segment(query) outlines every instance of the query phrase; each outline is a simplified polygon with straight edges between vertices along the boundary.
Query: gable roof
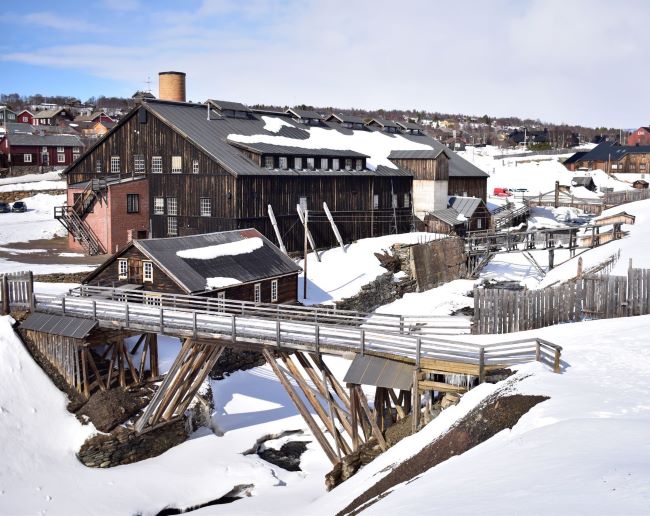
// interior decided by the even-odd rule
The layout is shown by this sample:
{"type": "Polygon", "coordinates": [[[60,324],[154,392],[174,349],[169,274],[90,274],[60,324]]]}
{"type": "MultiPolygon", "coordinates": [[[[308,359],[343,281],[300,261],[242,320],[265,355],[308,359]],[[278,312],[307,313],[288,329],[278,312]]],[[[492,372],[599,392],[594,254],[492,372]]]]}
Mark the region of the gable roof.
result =
{"type": "Polygon", "coordinates": [[[249,283],[266,279],[301,272],[301,268],[255,229],[246,229],[179,237],[138,240],[133,241],[133,245],[154,262],[178,284],[189,293],[197,293],[207,291],[208,278],[223,278],[222,288],[242,283],[249,283]],[[238,253],[238,245],[222,246],[259,238],[259,246],[251,251],[238,253]],[[181,257],[177,252],[190,251],[196,258],[181,257]],[[209,254],[214,249],[215,257],[203,259],[199,258],[203,252],[209,254]],[[224,280],[229,278],[236,280],[229,284],[224,280]]]}
{"type": "Polygon", "coordinates": [[[396,124],[402,128],[406,130],[416,130],[421,131],[422,127],[415,123],[411,122],[405,122],[397,121],[396,124]]]}
{"type": "Polygon", "coordinates": [[[60,113],[60,112],[66,110],[63,108],[57,108],[55,109],[50,109],[46,110],[36,111],[33,116],[38,119],[46,119],[51,118],[55,116],[60,113]]]}
{"type": "Polygon", "coordinates": [[[571,164],[581,160],[590,151],[579,151],[574,154],[565,160],[563,161],[563,165],[571,164]]]}
{"type": "Polygon", "coordinates": [[[472,217],[477,209],[483,202],[482,198],[468,197],[463,197],[451,196],[448,201],[448,205],[459,213],[463,215],[468,218],[472,217]]]}
{"type": "Polygon", "coordinates": [[[451,226],[463,225],[465,221],[458,220],[459,212],[452,208],[445,208],[447,209],[438,210],[428,213],[428,216],[433,217],[451,226]]]}
{"type": "Polygon", "coordinates": [[[322,116],[318,113],[312,110],[306,110],[294,108],[289,108],[285,112],[293,115],[298,118],[303,119],[322,119],[322,116]]]}
{"type": "Polygon", "coordinates": [[[443,147],[428,150],[427,149],[419,150],[392,150],[387,159],[415,159],[413,160],[422,159],[436,159],[440,154],[444,154],[450,159],[450,154],[447,148],[443,147]]]}
{"type": "Polygon", "coordinates": [[[209,99],[207,102],[211,105],[215,107],[220,111],[229,110],[233,111],[237,111],[250,112],[250,108],[243,104],[238,102],[225,101],[209,99]]]}
{"type": "Polygon", "coordinates": [[[364,119],[360,117],[352,115],[348,115],[340,113],[337,114],[333,113],[326,117],[326,121],[336,121],[340,123],[344,123],[357,124],[365,125],[364,119]]]}
{"type": "Polygon", "coordinates": [[[400,130],[400,126],[395,122],[391,120],[387,120],[382,118],[376,117],[370,119],[367,123],[367,125],[374,123],[381,126],[382,127],[392,127],[400,130]]]}
{"type": "Polygon", "coordinates": [[[599,144],[586,154],[579,159],[581,161],[619,161],[629,154],[650,153],[650,145],[637,146],[619,145],[618,143],[607,141],[599,144]]]}
{"type": "Polygon", "coordinates": [[[64,134],[50,135],[41,135],[31,134],[16,133],[12,134],[8,134],[7,137],[10,145],[17,146],[49,146],[72,147],[83,147],[82,143],[78,136],[64,134]]]}

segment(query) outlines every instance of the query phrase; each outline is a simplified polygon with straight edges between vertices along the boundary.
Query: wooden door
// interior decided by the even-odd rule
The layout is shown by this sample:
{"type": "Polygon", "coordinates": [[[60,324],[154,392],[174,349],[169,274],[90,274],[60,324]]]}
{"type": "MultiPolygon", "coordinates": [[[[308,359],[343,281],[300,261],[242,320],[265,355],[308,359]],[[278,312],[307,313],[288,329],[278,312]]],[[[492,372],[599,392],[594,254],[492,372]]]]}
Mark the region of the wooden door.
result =
{"type": "Polygon", "coordinates": [[[128,258],[128,282],[134,284],[139,284],[143,282],[142,264],[142,260],[134,258],[128,258]]]}

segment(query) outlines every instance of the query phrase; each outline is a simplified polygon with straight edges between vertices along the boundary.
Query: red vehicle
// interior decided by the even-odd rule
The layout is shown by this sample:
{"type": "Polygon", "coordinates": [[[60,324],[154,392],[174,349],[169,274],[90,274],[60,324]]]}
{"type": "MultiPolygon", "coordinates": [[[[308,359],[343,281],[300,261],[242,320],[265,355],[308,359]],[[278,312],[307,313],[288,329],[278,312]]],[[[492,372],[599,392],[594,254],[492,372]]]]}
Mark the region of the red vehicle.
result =
{"type": "Polygon", "coordinates": [[[508,188],[494,188],[494,190],[493,195],[499,197],[507,197],[513,195],[513,192],[508,188]]]}

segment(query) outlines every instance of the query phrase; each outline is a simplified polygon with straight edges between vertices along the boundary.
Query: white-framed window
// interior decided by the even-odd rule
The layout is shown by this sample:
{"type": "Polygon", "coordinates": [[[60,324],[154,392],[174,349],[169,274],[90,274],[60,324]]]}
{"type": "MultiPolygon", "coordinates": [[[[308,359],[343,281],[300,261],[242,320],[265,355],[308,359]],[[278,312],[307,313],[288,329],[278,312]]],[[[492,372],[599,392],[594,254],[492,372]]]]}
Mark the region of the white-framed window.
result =
{"type": "Polygon", "coordinates": [[[152,162],[151,173],[161,173],[163,172],[162,165],[162,157],[160,156],[152,156],[152,162]]]}
{"type": "Polygon", "coordinates": [[[355,167],[357,171],[361,171],[363,168],[363,160],[361,159],[356,159],[355,162],[355,167]]]}
{"type": "Polygon", "coordinates": [[[327,158],[321,158],[320,161],[320,169],[323,170],[327,170],[329,169],[329,165],[328,160],[327,158]]]}
{"type": "Polygon", "coordinates": [[[143,261],[143,281],[146,282],[153,282],[153,263],[149,261],[143,261]]]}
{"type": "Polygon", "coordinates": [[[272,280],[271,285],[271,302],[277,302],[278,298],[278,280],[276,279],[277,280],[272,280]]]}
{"type": "Polygon", "coordinates": [[[154,207],[153,205],[155,215],[164,215],[164,198],[162,197],[154,197],[154,207]]]}
{"type": "Polygon", "coordinates": [[[295,157],[294,160],[294,170],[302,170],[303,166],[303,162],[302,157],[295,157]]]}
{"type": "Polygon", "coordinates": [[[200,200],[200,215],[203,217],[209,217],[212,215],[211,212],[211,199],[207,197],[201,197],[200,200]]]}
{"type": "Polygon", "coordinates": [[[308,170],[314,170],[315,168],[315,158],[311,157],[308,157],[306,160],[308,170]]]}
{"type": "Polygon", "coordinates": [[[79,152],[78,148],[73,148],[73,152],[72,157],[73,161],[74,161],[78,160],[80,156],[80,152],[79,152]]]}
{"type": "Polygon", "coordinates": [[[118,279],[127,279],[128,277],[128,264],[127,259],[118,259],[118,279]]]}
{"type": "Polygon", "coordinates": [[[103,171],[102,164],[102,160],[98,158],[96,161],[95,170],[97,174],[101,174],[103,171]]]}
{"type": "MultiPolygon", "coordinates": [[[[148,293],[144,295],[144,304],[150,306],[162,306],[162,295],[160,294],[150,294],[148,293]]],[[[146,262],[149,263],[151,262],[146,262]]]]}
{"type": "Polygon", "coordinates": [[[405,193],[403,199],[403,204],[405,208],[409,208],[410,206],[410,195],[409,193],[405,193]]]}
{"type": "Polygon", "coordinates": [[[279,157],[279,168],[283,170],[286,170],[288,167],[288,159],[286,156],[283,156],[279,157]]]}
{"type": "Polygon", "coordinates": [[[178,221],[176,217],[167,217],[167,236],[178,236],[178,221]]]}
{"type": "Polygon", "coordinates": [[[167,214],[173,216],[177,216],[178,214],[178,210],[177,199],[174,197],[167,197],[166,201],[167,205],[167,214]]]}
{"type": "Polygon", "coordinates": [[[192,173],[194,174],[198,174],[199,172],[199,160],[196,160],[196,159],[192,161],[192,173]]]}
{"type": "Polygon", "coordinates": [[[345,169],[349,171],[352,170],[352,159],[350,158],[346,158],[345,161],[345,169]]]}
{"type": "Polygon", "coordinates": [[[182,171],[182,157],[180,156],[172,156],[171,161],[171,173],[181,173],[182,171]]]}
{"type": "Polygon", "coordinates": [[[63,153],[57,153],[57,162],[60,163],[65,163],[65,154],[63,153]]]}
{"type": "Polygon", "coordinates": [[[340,169],[340,162],[339,158],[333,158],[332,161],[332,170],[337,171],[340,169]]]}
{"type": "Polygon", "coordinates": [[[47,153],[48,151],[47,146],[43,146],[42,149],[42,153],[47,153]]]}
{"type": "Polygon", "coordinates": [[[379,196],[378,194],[374,194],[373,199],[373,209],[379,209],[379,196]]]}
{"type": "Polygon", "coordinates": [[[134,172],[137,174],[144,174],[145,172],[145,159],[144,155],[140,154],[138,154],[133,156],[134,162],[134,172]]]}
{"type": "Polygon", "coordinates": [[[306,196],[303,196],[299,198],[299,204],[301,208],[303,211],[307,210],[308,206],[308,201],[306,196]]]}
{"type": "Polygon", "coordinates": [[[64,147],[57,147],[57,153],[63,153],[64,151],[64,147]]]}
{"type": "Polygon", "coordinates": [[[119,174],[120,172],[120,157],[118,156],[111,156],[110,161],[110,170],[111,174],[119,174]]]}
{"type": "Polygon", "coordinates": [[[224,312],[225,310],[225,303],[226,295],[225,291],[222,291],[217,293],[217,311],[220,312],[224,312]]]}
{"type": "Polygon", "coordinates": [[[397,194],[392,194],[392,208],[397,208],[398,206],[398,198],[397,194]]]}
{"type": "Polygon", "coordinates": [[[256,303],[260,303],[261,301],[261,285],[260,283],[256,283],[255,285],[254,283],[254,302],[256,303]]]}
{"type": "Polygon", "coordinates": [[[264,164],[265,168],[269,169],[273,169],[274,167],[274,160],[273,156],[265,156],[264,159],[264,164]]]}
{"type": "Polygon", "coordinates": [[[24,154],[23,157],[23,161],[26,163],[31,163],[32,161],[32,154],[24,154]]]}
{"type": "Polygon", "coordinates": [[[28,116],[23,116],[22,118],[22,122],[25,123],[27,123],[29,120],[28,116]]]}

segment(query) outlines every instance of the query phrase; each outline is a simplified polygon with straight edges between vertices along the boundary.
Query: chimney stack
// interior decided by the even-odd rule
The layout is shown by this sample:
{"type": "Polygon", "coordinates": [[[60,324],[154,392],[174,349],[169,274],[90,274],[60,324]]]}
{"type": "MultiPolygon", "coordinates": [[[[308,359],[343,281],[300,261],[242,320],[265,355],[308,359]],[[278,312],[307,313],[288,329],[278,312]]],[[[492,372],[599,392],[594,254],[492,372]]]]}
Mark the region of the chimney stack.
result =
{"type": "Polygon", "coordinates": [[[180,102],[186,102],[186,88],[185,81],[186,75],[184,72],[168,71],[159,73],[159,99],[180,102]]]}

